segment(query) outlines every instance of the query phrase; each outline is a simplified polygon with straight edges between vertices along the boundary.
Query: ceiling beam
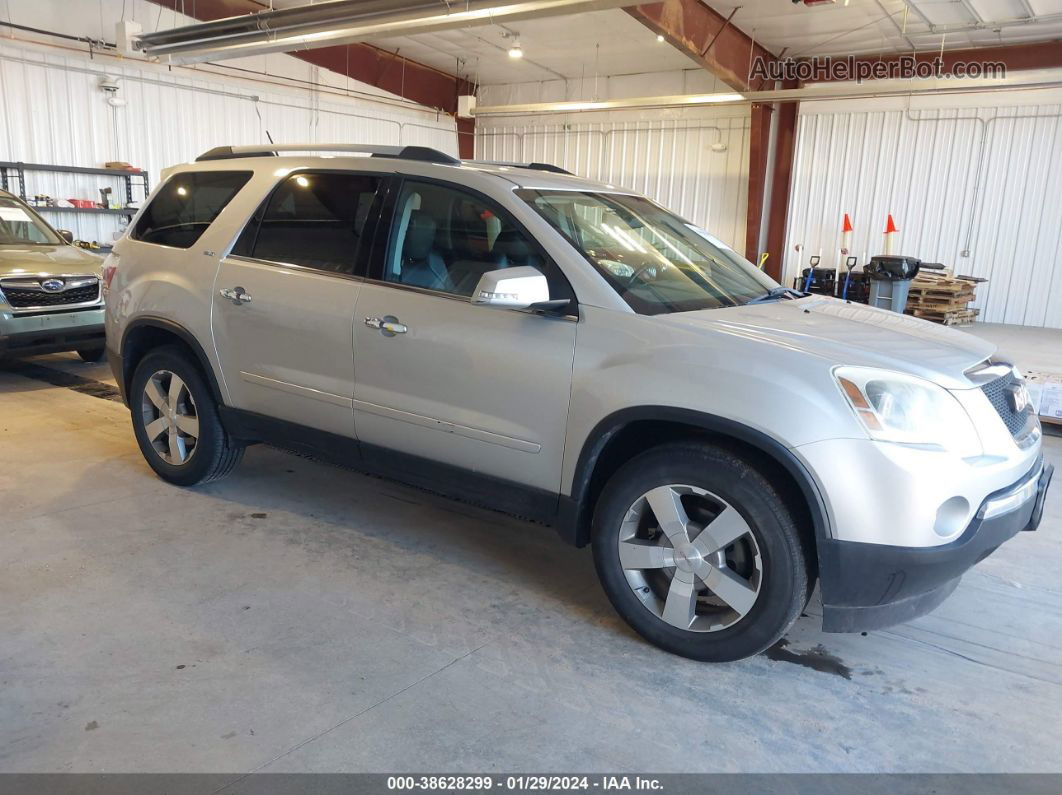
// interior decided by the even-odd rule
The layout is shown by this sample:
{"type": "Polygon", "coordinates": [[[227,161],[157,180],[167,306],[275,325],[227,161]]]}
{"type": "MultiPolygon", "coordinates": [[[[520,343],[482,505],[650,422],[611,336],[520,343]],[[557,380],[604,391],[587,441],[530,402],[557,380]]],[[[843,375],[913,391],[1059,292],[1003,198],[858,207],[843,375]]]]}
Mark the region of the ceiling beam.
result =
{"type": "MultiPolygon", "coordinates": [[[[456,115],[458,95],[473,94],[473,86],[468,80],[368,44],[359,43],[290,52],[291,56],[422,105],[440,110],[450,115],[456,115]]],[[[196,0],[195,4],[181,0],[151,0],[157,4],[183,14],[194,10],[196,19],[208,21],[261,12],[269,8],[268,4],[252,0],[196,0]]],[[[459,152],[462,157],[472,157],[474,141],[474,120],[457,119],[459,152]]]]}
{"type": "MultiPolygon", "coordinates": [[[[779,59],[733,23],[739,7],[725,17],[701,0],[664,0],[664,2],[625,7],[626,12],[730,87],[742,93],[776,87],[761,78],[752,79],[754,62],[759,58],[765,67],[779,59]]],[[[788,193],[771,208],[769,163],[771,151],[777,151],[778,126],[771,123],[775,108],[769,101],[751,104],[749,139],[749,167],[747,195],[745,251],[747,258],[756,262],[767,227],[769,208],[786,215],[788,210],[788,193]]]]}
{"type": "Polygon", "coordinates": [[[749,81],[752,61],[758,57],[768,62],[776,60],[775,55],[758,43],[733,23],[733,15],[726,18],[699,0],[665,0],[664,2],[627,7],[626,12],[658,35],[662,35],[671,44],[731,87],[740,91],[752,90],[763,87],[761,81],[749,81]]]}
{"type": "MultiPolygon", "coordinates": [[[[855,56],[851,74],[858,74],[861,66],[872,67],[880,63],[890,64],[898,68],[904,59],[913,59],[918,63],[932,64],[935,58],[942,58],[942,74],[953,74],[957,62],[976,63],[999,62],[1005,65],[1008,74],[1015,71],[1056,68],[1062,68],[1062,41],[1057,40],[1028,44],[1007,45],[956,50],[946,50],[942,53],[938,49],[884,56],[855,56]]],[[[835,78],[825,77],[824,82],[835,78]]]]}

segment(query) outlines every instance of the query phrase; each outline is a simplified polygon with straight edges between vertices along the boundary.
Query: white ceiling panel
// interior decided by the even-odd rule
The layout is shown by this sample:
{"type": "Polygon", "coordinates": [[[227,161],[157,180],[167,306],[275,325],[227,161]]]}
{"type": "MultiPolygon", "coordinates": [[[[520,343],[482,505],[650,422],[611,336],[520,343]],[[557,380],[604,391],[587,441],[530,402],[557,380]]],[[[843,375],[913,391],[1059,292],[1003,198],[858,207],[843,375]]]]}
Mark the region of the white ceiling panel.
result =
{"type": "MultiPolygon", "coordinates": [[[[931,25],[968,25],[981,20],[971,8],[972,0],[965,3],[954,0],[923,0],[916,5],[916,9],[921,12],[922,21],[928,20],[931,25]]],[[[923,24],[918,26],[923,29],[927,26],[923,24]]]]}
{"type": "Polygon", "coordinates": [[[1062,0],[897,0],[852,0],[811,7],[778,0],[704,0],[723,16],[740,6],[732,22],[775,53],[797,56],[891,53],[938,49],[943,38],[945,50],[1058,39],[1062,48],[1062,0]]]}
{"type": "Polygon", "coordinates": [[[492,25],[417,36],[387,38],[373,41],[375,45],[451,73],[458,69],[462,76],[485,85],[638,73],[666,71],[694,67],[695,63],[667,43],[659,43],[652,32],[621,10],[609,10],[569,16],[529,20],[504,26],[492,25]],[[508,51],[514,36],[518,38],[525,56],[520,59],[509,58],[508,51]]]}
{"type": "MultiPolygon", "coordinates": [[[[726,17],[737,7],[732,23],[775,54],[796,57],[886,54],[917,51],[947,50],[1057,40],[1062,48],[1062,0],[838,0],[834,3],[810,7],[787,0],[701,0],[726,17]]],[[[413,36],[382,38],[371,43],[449,73],[456,73],[486,86],[562,79],[569,80],[696,68],[696,63],[668,44],[657,42],[655,35],[620,9],[530,20],[505,26],[491,25],[413,36]],[[516,34],[525,54],[522,59],[509,58],[507,51],[516,34]]],[[[305,0],[272,0],[275,8],[305,4],[305,0]]]]}

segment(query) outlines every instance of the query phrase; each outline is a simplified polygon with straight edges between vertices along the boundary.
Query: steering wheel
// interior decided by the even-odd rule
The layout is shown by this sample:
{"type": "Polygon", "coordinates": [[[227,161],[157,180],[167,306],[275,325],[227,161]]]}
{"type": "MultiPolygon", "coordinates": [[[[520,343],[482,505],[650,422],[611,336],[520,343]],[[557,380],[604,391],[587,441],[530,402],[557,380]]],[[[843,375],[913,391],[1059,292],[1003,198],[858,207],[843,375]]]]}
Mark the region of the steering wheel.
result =
{"type": "Polygon", "coordinates": [[[655,271],[654,276],[657,275],[659,270],[662,266],[658,264],[649,264],[636,268],[632,274],[627,280],[625,287],[629,288],[647,271],[651,270],[655,271]]]}

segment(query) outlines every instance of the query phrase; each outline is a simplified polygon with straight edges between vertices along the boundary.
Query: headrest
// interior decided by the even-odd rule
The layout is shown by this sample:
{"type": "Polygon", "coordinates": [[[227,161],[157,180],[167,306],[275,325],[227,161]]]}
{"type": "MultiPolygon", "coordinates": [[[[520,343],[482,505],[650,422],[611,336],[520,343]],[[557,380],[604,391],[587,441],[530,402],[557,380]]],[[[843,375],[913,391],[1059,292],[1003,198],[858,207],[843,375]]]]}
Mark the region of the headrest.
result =
{"type": "Polygon", "coordinates": [[[423,260],[427,258],[434,244],[437,226],[435,220],[427,213],[423,211],[413,211],[410,216],[404,247],[404,257],[413,260],[423,260]]]}
{"type": "Polygon", "coordinates": [[[487,220],[491,215],[488,210],[481,214],[474,212],[475,208],[466,206],[451,219],[450,232],[455,249],[474,256],[487,253],[490,237],[487,220]]]}
{"type": "Polygon", "coordinates": [[[506,256],[511,263],[524,264],[531,258],[531,249],[525,237],[518,229],[508,229],[499,234],[494,246],[494,253],[506,256]]]}

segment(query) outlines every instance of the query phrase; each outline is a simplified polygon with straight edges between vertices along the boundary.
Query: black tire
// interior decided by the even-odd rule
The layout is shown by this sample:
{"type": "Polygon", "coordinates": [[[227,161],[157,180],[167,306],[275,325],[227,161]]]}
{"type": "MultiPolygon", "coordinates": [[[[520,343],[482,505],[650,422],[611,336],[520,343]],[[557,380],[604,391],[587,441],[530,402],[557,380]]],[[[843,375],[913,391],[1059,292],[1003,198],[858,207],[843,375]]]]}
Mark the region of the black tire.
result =
{"type": "MultiPolygon", "coordinates": [[[[728,662],[759,654],[778,641],[801,613],[813,584],[813,571],[808,562],[812,551],[806,548],[789,509],[770,482],[748,462],[727,449],[710,444],[680,443],[657,447],[635,457],[618,470],[606,484],[595,507],[593,527],[593,551],[596,568],[606,594],[621,617],[646,640],[674,654],[701,661],[728,662]],[[628,512],[641,497],[656,487],[681,483],[703,489],[729,504],[747,524],[760,552],[759,592],[750,610],[725,628],[704,632],[683,629],[667,622],[637,597],[621,566],[619,548],[621,527],[628,512]]],[[[661,577],[673,569],[661,569],[661,577]]]]}
{"type": "Polygon", "coordinates": [[[141,360],[134,373],[129,392],[129,404],[135,436],[146,461],[162,479],[179,486],[191,486],[219,479],[230,473],[243,457],[245,445],[232,439],[221,423],[216,401],[199,368],[178,346],[165,346],[152,351],[141,360]],[[148,380],[159,371],[168,371],[179,377],[185,384],[193,402],[199,428],[199,434],[194,449],[183,464],[173,464],[166,461],[148,438],[143,401],[148,380]]]}
{"type": "Polygon", "coordinates": [[[101,361],[105,353],[105,349],[102,347],[98,348],[84,349],[79,349],[76,351],[79,357],[85,362],[94,363],[101,361]]]}

